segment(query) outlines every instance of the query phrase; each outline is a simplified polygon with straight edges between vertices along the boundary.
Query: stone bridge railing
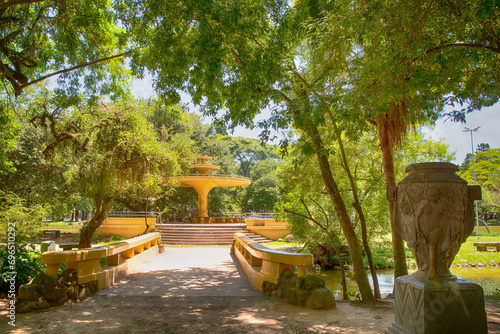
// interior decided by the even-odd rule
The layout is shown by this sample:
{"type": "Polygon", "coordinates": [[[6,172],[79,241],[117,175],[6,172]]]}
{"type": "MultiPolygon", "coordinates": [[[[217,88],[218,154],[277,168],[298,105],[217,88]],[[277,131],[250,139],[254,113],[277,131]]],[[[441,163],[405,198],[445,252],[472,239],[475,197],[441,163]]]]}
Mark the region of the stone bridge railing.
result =
{"type": "Polygon", "coordinates": [[[56,278],[58,274],[60,264],[65,263],[66,269],[74,269],[77,273],[77,280],[78,284],[84,284],[93,281],[98,281],[98,290],[104,289],[112,285],[117,278],[127,275],[146,260],[158,253],[158,244],[161,237],[160,233],[154,232],[111,244],[101,245],[97,247],[70,251],[66,251],[46,252],[42,254],[41,262],[47,266],[47,275],[56,278]],[[107,263],[105,267],[101,267],[101,259],[106,257],[107,263]]]}
{"type": "Polygon", "coordinates": [[[309,254],[290,253],[268,248],[252,240],[241,233],[235,233],[234,240],[234,253],[237,257],[252,285],[263,292],[263,285],[264,281],[276,284],[278,284],[278,279],[281,273],[287,269],[293,270],[294,265],[296,267],[297,277],[307,276],[308,266],[313,265],[313,256],[309,254]]]}

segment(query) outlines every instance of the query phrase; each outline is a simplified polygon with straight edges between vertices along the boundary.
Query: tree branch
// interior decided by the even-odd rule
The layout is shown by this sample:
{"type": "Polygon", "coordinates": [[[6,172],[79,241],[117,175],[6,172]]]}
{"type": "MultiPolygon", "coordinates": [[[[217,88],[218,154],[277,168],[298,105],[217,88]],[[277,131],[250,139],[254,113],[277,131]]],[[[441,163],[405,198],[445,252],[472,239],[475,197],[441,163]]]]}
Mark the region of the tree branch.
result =
{"type": "Polygon", "coordinates": [[[478,43],[456,43],[452,44],[447,44],[435,47],[428,50],[422,55],[425,56],[429,54],[440,50],[445,48],[454,47],[465,47],[476,48],[480,48],[492,51],[495,53],[500,53],[500,48],[497,48],[482,44],[478,43]]]}
{"type": "Polygon", "coordinates": [[[43,0],[18,0],[16,1],[10,1],[0,4],[0,9],[5,9],[16,6],[24,4],[31,4],[45,1],[43,0]]]}
{"type": "MultiPolygon", "coordinates": [[[[44,76],[30,82],[21,86],[20,85],[21,90],[32,85],[45,80],[51,77],[62,74],[70,72],[78,69],[83,68],[103,62],[114,59],[118,58],[123,57],[130,54],[136,50],[132,50],[123,53],[103,58],[77,65],[73,67],[55,72],[44,76]]],[[[20,94],[15,94],[18,95],[20,94]]]]}

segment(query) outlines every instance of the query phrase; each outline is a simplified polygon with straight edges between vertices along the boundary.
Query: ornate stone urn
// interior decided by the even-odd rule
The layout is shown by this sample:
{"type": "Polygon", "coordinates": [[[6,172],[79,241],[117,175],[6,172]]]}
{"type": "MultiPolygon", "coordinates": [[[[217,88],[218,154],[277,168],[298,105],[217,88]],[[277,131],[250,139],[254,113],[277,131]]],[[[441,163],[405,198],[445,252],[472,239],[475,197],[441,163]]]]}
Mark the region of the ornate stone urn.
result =
{"type": "Polygon", "coordinates": [[[397,231],[407,243],[417,262],[418,270],[413,276],[430,279],[439,278],[456,279],[450,272],[449,268],[461,245],[473,231],[475,225],[474,200],[481,200],[481,191],[479,186],[468,186],[466,181],[454,173],[459,170],[456,165],[450,163],[430,162],[413,164],[406,168],[407,175],[398,185],[397,189],[390,189],[388,195],[394,202],[394,220],[397,231]]]}
{"type": "Polygon", "coordinates": [[[395,321],[386,332],[392,334],[396,333],[400,334],[487,333],[487,325],[483,289],[479,285],[456,277],[451,274],[449,268],[461,245],[473,231],[475,223],[474,200],[481,200],[481,191],[479,186],[468,186],[466,182],[454,173],[459,170],[456,165],[448,163],[431,162],[412,164],[406,168],[407,176],[395,187],[388,187],[387,192],[388,199],[393,201],[394,226],[407,244],[417,261],[418,269],[414,274],[398,277],[395,281],[395,321]]]}

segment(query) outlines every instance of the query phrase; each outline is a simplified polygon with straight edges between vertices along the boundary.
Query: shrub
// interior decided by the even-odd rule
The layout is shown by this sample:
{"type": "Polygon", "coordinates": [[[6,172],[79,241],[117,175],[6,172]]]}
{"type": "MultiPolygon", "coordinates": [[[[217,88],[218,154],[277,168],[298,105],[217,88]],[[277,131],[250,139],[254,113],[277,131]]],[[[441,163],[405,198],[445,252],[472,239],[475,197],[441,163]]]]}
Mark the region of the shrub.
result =
{"type": "Polygon", "coordinates": [[[33,250],[33,249],[21,246],[16,248],[14,254],[9,254],[8,246],[3,244],[0,248],[0,291],[6,292],[9,288],[7,280],[15,274],[16,292],[22,284],[26,284],[41,271],[45,271],[45,267],[41,262],[41,252],[33,250]],[[13,269],[11,266],[12,262],[14,265],[13,269]]]}

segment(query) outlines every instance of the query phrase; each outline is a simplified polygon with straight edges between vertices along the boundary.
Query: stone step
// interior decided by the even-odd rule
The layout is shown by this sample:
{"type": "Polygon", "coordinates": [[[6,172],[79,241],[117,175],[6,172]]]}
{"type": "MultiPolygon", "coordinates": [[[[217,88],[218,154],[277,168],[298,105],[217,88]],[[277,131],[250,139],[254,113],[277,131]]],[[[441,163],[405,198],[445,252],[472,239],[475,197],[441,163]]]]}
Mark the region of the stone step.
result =
{"type": "Polygon", "coordinates": [[[237,228],[231,229],[227,228],[207,229],[196,229],[192,228],[188,229],[184,228],[161,228],[160,231],[166,231],[178,233],[199,233],[203,232],[214,233],[225,233],[237,231],[242,231],[245,229],[241,228],[237,228]]]}
{"type": "Polygon", "coordinates": [[[232,245],[234,238],[234,233],[243,233],[256,242],[264,243],[273,241],[258,234],[247,231],[244,224],[186,224],[182,223],[176,224],[168,223],[170,224],[157,224],[156,227],[160,231],[163,243],[175,245],[187,244],[192,245],[232,245]]]}
{"type": "Polygon", "coordinates": [[[176,224],[170,223],[166,224],[156,224],[157,227],[161,227],[186,228],[218,228],[231,227],[229,228],[238,227],[243,228],[247,225],[243,224],[214,224],[196,224],[178,223],[176,224]]]}

